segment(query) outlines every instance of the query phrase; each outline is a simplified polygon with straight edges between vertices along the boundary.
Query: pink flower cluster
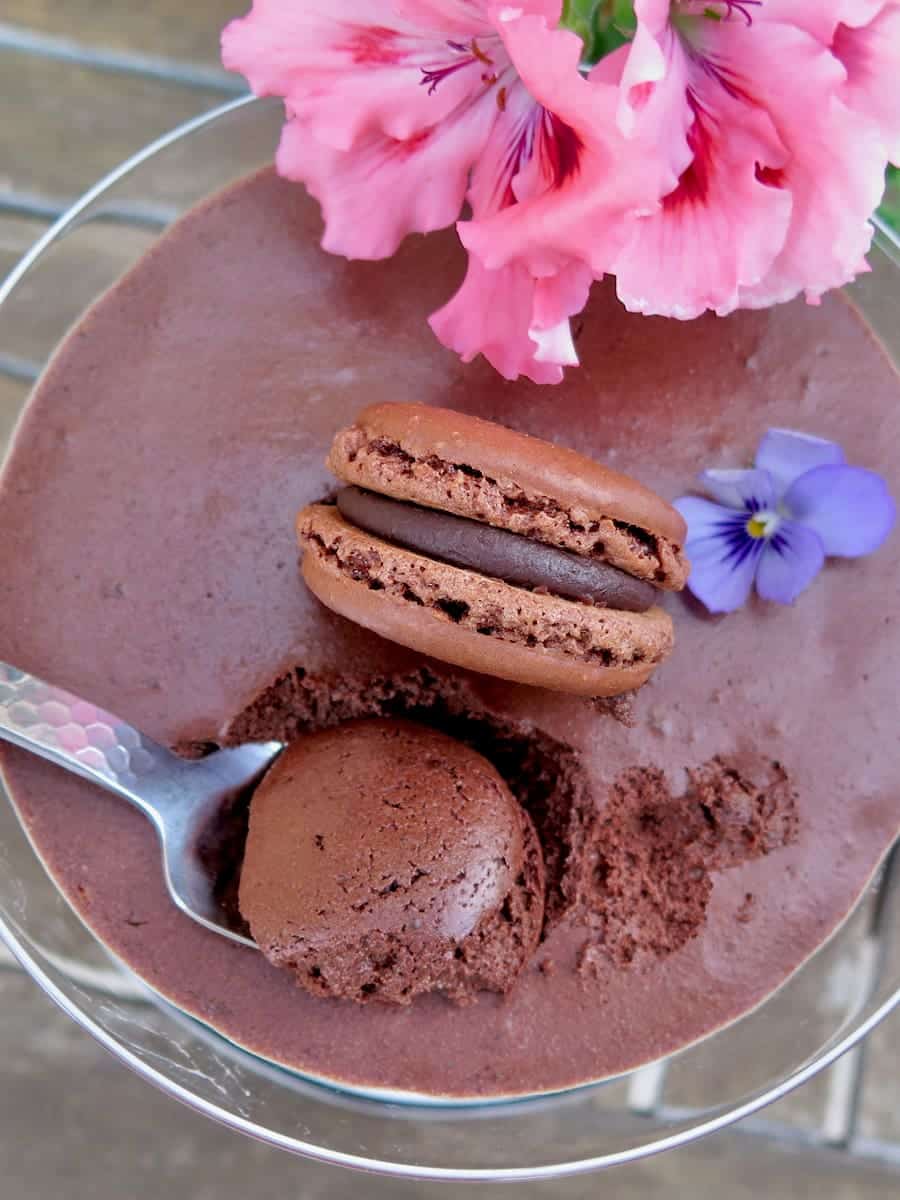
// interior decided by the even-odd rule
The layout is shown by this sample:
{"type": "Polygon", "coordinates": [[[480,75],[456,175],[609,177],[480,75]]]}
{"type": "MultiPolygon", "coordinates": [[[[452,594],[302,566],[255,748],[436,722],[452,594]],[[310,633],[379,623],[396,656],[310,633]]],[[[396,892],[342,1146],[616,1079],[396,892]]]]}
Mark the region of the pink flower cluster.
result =
{"type": "Polygon", "coordinates": [[[255,0],[251,14],[229,25],[223,35],[223,62],[246,76],[255,93],[282,96],[288,117],[276,160],[281,174],[304,183],[323,208],[325,249],[354,259],[389,257],[408,233],[433,231],[455,223],[470,260],[461,289],[429,320],[437,336],[467,361],[482,353],[502,375],[555,383],[577,358],[568,320],[584,306],[592,280],[614,274],[620,299],[632,311],[683,318],[774,304],[804,293],[810,302],[863,271],[887,161],[900,161],[900,0],[633,0],[634,22],[624,43],[586,70],[581,39],[560,24],[563,0],[255,0]]]}

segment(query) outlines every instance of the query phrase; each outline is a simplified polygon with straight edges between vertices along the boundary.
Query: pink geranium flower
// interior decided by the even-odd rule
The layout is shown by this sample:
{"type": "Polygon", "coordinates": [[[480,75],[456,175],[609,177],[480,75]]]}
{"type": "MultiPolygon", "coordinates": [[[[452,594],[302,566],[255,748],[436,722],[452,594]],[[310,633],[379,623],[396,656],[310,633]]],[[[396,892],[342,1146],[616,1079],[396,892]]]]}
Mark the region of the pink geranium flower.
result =
{"type": "MultiPolygon", "coordinates": [[[[618,85],[617,124],[635,159],[651,154],[670,166],[672,183],[648,210],[627,214],[628,235],[621,249],[609,255],[607,190],[602,180],[587,177],[543,214],[514,210],[461,227],[463,242],[489,268],[500,268],[511,258],[539,264],[549,254],[581,256],[595,274],[615,273],[620,299],[632,310],[691,319],[709,308],[723,315],[740,306],[764,306],[805,293],[810,302],[866,269],[864,257],[873,235],[869,219],[881,196],[886,161],[900,154],[900,6],[896,0],[747,0],[711,4],[694,0],[635,0],[636,29],[630,43],[598,62],[590,82],[618,85]]],[[[545,84],[540,69],[522,76],[537,100],[544,99],[545,84]]],[[[558,95],[558,118],[570,122],[576,118],[558,95]]]]}
{"type": "MultiPolygon", "coordinates": [[[[460,290],[430,320],[438,337],[467,361],[482,352],[507,379],[523,373],[538,382],[558,382],[565,365],[578,362],[568,321],[585,303],[592,279],[614,273],[620,298],[631,310],[681,317],[770,304],[804,293],[811,302],[866,268],[871,215],[880,197],[886,160],[900,158],[900,0],[635,0],[622,45],[586,69],[581,39],[559,25],[563,0],[256,0],[250,16],[229,25],[222,38],[225,64],[245,74],[255,92],[283,97],[288,118],[276,158],[281,174],[304,182],[323,208],[325,249],[354,259],[390,256],[407,234],[445,228],[470,209],[457,227],[470,259],[460,290]]],[[[626,5],[576,6],[601,21],[626,5]]]]}
{"type": "MultiPolygon", "coordinates": [[[[540,43],[544,67],[564,85],[583,94],[589,87],[578,71],[581,43],[573,33],[557,28],[562,0],[521,0],[515,8],[482,0],[347,0],[339,5],[327,0],[256,0],[251,15],[228,26],[223,36],[224,64],[245,74],[255,92],[284,97],[288,118],[276,161],[281,174],[302,181],[320,202],[325,222],[324,249],[353,258],[382,258],[393,254],[405,234],[439,229],[455,222],[466,199],[476,217],[488,217],[520,204],[523,197],[562,190],[579,171],[584,149],[576,131],[530,95],[503,39],[510,29],[540,43]]],[[[430,320],[439,337],[468,361],[480,352],[508,379],[523,373],[538,382],[558,382],[565,364],[578,362],[567,319],[585,304],[593,273],[582,258],[556,252],[531,266],[511,254],[500,270],[488,272],[474,259],[459,292],[430,320]]],[[[606,111],[595,113],[599,134],[618,141],[610,92],[606,111]]]]}

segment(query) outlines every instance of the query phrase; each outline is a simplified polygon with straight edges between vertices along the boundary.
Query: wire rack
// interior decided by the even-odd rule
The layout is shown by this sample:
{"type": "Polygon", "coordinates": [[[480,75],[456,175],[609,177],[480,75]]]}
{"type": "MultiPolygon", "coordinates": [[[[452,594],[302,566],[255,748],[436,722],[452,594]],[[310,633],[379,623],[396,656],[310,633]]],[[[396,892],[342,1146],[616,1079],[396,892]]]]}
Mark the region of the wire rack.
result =
{"type": "MultiPolygon", "coordinates": [[[[825,1075],[826,1088],[821,1120],[814,1126],[764,1114],[746,1119],[735,1129],[747,1137],[840,1160],[871,1164],[900,1172],[900,1141],[866,1137],[860,1131],[860,1116],[867,1089],[867,1045],[859,1045],[843,1056],[825,1075]]],[[[134,76],[197,91],[199,109],[242,92],[243,84],[220,70],[166,58],[102,48],[0,22],[0,53],[12,53],[123,76],[134,76]]],[[[890,877],[900,869],[897,845],[885,864],[860,946],[855,978],[863,999],[875,992],[883,962],[886,925],[884,899],[890,877]]],[[[634,1072],[629,1081],[626,1104],[630,1114],[655,1119],[684,1119],[691,1111],[670,1103],[667,1097],[668,1064],[664,1061],[634,1072]]],[[[141,982],[114,962],[107,968],[62,961],[67,973],[86,987],[120,998],[153,1004],[141,982]]],[[[75,197],[56,198],[16,188],[14,179],[5,191],[0,180],[0,215],[49,222],[60,216],[75,197]]],[[[104,217],[137,229],[163,229],[176,214],[149,200],[105,211],[104,217]]],[[[16,346],[0,346],[0,377],[29,384],[39,377],[43,364],[17,353],[16,346]]],[[[21,970],[17,962],[0,942],[0,970],[21,970]]]]}

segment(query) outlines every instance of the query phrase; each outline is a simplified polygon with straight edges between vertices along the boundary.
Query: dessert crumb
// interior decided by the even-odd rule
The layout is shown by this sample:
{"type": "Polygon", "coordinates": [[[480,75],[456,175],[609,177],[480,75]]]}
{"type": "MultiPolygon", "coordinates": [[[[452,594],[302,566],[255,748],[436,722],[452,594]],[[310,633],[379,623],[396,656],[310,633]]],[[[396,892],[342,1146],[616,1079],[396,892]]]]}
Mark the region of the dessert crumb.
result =
{"type": "Polygon", "coordinates": [[[173,746],[174,751],[178,756],[190,760],[197,760],[208,756],[216,752],[220,747],[218,743],[213,741],[180,741],[173,746]]]}
{"type": "Polygon", "coordinates": [[[755,895],[751,892],[747,892],[736,913],[736,920],[742,924],[748,924],[753,918],[756,900],[755,895]]]}
{"type": "Polygon", "coordinates": [[[660,708],[655,708],[650,712],[648,723],[653,732],[665,737],[671,737],[675,730],[674,721],[670,715],[660,708]]]}
{"type": "MultiPolygon", "coordinates": [[[[769,854],[796,841],[798,829],[797,796],[786,773],[777,761],[761,764],[754,779],[742,773],[735,764],[718,757],[686,772],[686,790],[678,794],[662,771],[638,766],[622,773],[611,786],[605,807],[588,814],[581,830],[581,851],[572,861],[566,887],[591,935],[579,958],[579,972],[592,971],[602,961],[616,969],[626,969],[678,952],[699,933],[705,920],[715,874],[769,854]]],[[[744,924],[752,920],[754,896],[746,892],[736,918],[744,924]]]]}
{"type": "Polygon", "coordinates": [[[595,942],[589,941],[584,943],[579,951],[576,965],[578,973],[583,977],[596,980],[601,977],[603,965],[608,965],[608,959],[601,947],[595,942]]]}
{"type": "Polygon", "coordinates": [[[611,717],[627,728],[635,728],[636,722],[633,694],[626,694],[612,697],[593,697],[588,700],[589,705],[597,714],[611,717]]]}

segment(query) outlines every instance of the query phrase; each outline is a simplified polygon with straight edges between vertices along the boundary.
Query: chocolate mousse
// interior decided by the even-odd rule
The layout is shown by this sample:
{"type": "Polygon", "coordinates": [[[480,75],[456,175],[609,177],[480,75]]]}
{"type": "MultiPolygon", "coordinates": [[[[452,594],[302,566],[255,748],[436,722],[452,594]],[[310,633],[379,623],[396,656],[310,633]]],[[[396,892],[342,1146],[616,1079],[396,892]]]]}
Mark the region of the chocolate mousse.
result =
{"type": "Polygon", "coordinates": [[[481,990],[508,992],[535,949],[543,924],[544,872],[540,846],[530,820],[490,762],[463,744],[429,728],[404,721],[377,720],[348,723],[298,740],[281,755],[253,796],[240,888],[240,907],[258,944],[273,964],[291,969],[300,984],[315,995],[407,1004],[423,992],[440,991],[460,1002],[474,999],[481,990]]]}
{"type": "Polygon", "coordinates": [[[324,463],[337,431],[351,425],[363,404],[404,399],[473,413],[576,450],[638,477],[668,502],[686,493],[700,467],[748,464],[766,427],[790,427],[840,442],[849,460],[878,471],[900,495],[900,383],[887,357],[844,297],[682,323],[627,315],[608,286],[597,285],[577,331],[582,366],[555,389],[503,382],[485,363],[462,364],[434,340],[423,319],[451,294],[465,267],[454,235],[410,238],[389,263],[348,263],[321,252],[318,205],[268,171],[241,182],[188,215],[82,321],[51,362],[25,414],[0,483],[0,658],[84,695],[187,754],[253,737],[299,738],[351,719],[406,717],[464,742],[489,760],[533,820],[546,863],[543,939],[511,990],[461,1005],[434,991],[401,1009],[310,994],[256,951],[231,944],[186,919],[168,900],[153,830],[129,807],[48,765],[3,747],[2,770],[53,877],[100,938],[170,1000],[257,1054],[320,1078],[441,1096],[494,1096],[548,1091],[606,1077],[684,1047],[756,1007],[828,938],[856,902],[899,829],[895,704],[900,634],[889,603],[860,604],[860,596],[891,597],[900,587],[900,538],[859,562],[830,563],[793,607],[753,601],[736,613],[714,619],[687,595],[665,597],[678,634],[672,658],[635,697],[629,723],[612,709],[428,660],[326,611],[300,582],[293,517],[303,506],[333,499],[335,484],[324,463]]]}

